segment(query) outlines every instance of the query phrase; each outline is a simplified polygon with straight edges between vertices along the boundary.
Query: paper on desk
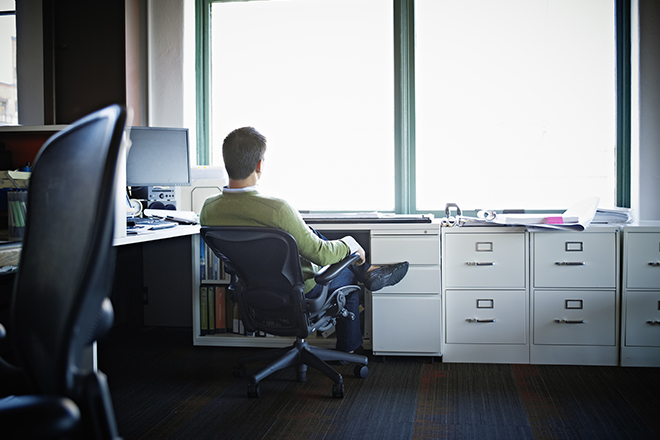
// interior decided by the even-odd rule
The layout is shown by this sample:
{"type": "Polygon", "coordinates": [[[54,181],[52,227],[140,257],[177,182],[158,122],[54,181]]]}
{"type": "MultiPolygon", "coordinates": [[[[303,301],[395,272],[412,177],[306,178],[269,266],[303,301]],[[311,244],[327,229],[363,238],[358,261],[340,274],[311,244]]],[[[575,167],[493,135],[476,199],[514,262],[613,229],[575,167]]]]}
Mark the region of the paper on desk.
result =
{"type": "Polygon", "coordinates": [[[154,209],[145,209],[144,214],[148,217],[153,217],[171,220],[178,221],[186,222],[195,224],[199,222],[197,214],[193,211],[170,210],[154,209]]]}
{"type": "Polygon", "coordinates": [[[554,214],[550,213],[544,214],[499,214],[493,211],[479,211],[479,217],[490,223],[513,226],[524,226],[531,231],[537,230],[552,229],[583,231],[592,221],[599,203],[599,197],[590,197],[577,203],[572,206],[562,214],[554,214]]]}
{"type": "Polygon", "coordinates": [[[380,215],[376,210],[371,212],[344,213],[301,213],[302,219],[376,219],[380,217],[380,215]]]}

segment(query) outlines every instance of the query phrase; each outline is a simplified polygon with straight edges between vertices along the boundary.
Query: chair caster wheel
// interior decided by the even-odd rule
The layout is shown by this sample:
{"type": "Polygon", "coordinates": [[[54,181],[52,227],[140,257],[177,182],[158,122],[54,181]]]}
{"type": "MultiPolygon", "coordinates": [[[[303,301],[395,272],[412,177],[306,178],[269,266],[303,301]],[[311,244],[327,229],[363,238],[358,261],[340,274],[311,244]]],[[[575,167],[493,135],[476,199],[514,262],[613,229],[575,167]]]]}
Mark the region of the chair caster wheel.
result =
{"type": "Polygon", "coordinates": [[[368,367],[365,365],[357,365],[354,369],[354,374],[356,378],[360,378],[364,379],[368,377],[369,371],[368,367]]]}
{"type": "Polygon", "coordinates": [[[255,384],[252,383],[248,384],[248,391],[247,393],[249,398],[256,398],[260,397],[260,389],[259,384],[255,384]]]}
{"type": "Polygon", "coordinates": [[[341,384],[333,384],[332,393],[333,397],[336,398],[343,398],[344,396],[344,385],[343,383],[341,384]]]}
{"type": "Polygon", "coordinates": [[[247,375],[245,367],[242,365],[240,366],[238,366],[234,367],[233,372],[233,376],[237,378],[245,378],[247,375]]]}

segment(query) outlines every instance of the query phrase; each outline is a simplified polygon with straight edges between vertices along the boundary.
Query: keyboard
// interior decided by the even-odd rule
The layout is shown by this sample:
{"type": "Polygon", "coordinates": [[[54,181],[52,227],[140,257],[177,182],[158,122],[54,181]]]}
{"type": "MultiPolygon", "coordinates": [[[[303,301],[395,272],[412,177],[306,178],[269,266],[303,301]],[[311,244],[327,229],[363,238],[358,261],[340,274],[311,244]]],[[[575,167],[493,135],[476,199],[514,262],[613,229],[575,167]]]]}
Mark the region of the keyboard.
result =
{"type": "Polygon", "coordinates": [[[133,217],[135,218],[127,218],[127,229],[135,229],[142,228],[150,230],[155,230],[171,228],[176,226],[178,224],[175,222],[158,219],[133,217]]]}

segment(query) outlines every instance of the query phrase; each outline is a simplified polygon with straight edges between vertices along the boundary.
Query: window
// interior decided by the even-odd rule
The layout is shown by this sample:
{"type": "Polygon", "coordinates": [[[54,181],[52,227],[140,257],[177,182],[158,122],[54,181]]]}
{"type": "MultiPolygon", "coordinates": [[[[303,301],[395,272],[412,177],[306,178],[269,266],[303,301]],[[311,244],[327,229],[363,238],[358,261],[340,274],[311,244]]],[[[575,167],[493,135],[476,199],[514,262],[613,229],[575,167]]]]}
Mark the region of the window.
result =
{"type": "Polygon", "coordinates": [[[602,206],[613,206],[630,195],[624,180],[629,176],[629,143],[625,135],[626,113],[620,87],[630,87],[616,45],[629,40],[628,30],[615,29],[626,20],[620,11],[626,0],[275,0],[267,1],[212,1],[209,30],[211,71],[209,116],[211,164],[221,165],[221,141],[231,129],[252,124],[270,139],[261,189],[291,201],[296,208],[322,211],[391,210],[397,205],[399,212],[443,212],[446,202],[456,202],[465,210],[488,208],[564,209],[582,198],[598,195],[602,206]]]}
{"type": "Polygon", "coordinates": [[[233,128],[253,126],[268,138],[264,173],[260,185],[262,191],[284,198],[300,210],[394,210],[393,49],[392,45],[393,9],[391,1],[375,0],[292,0],[288,1],[215,2],[211,4],[211,163],[222,164],[221,146],[224,138],[233,128]]]}
{"type": "Polygon", "coordinates": [[[600,196],[602,206],[614,206],[616,194],[616,62],[613,1],[593,0],[472,0],[458,2],[450,0],[417,0],[415,5],[416,27],[416,140],[417,210],[437,210],[447,202],[455,202],[465,208],[495,208],[560,209],[589,196],[600,196]]]}
{"type": "Polygon", "coordinates": [[[18,124],[17,103],[16,70],[16,37],[15,14],[15,4],[14,0],[0,0],[0,103],[0,125],[18,124]]]}

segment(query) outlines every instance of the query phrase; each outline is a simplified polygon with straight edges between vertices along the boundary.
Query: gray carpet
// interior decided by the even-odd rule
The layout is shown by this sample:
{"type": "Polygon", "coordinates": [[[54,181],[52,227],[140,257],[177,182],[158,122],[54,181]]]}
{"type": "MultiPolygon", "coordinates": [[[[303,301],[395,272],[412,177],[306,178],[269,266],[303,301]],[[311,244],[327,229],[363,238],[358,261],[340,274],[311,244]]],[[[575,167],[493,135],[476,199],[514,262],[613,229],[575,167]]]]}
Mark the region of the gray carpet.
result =
{"type": "Polygon", "coordinates": [[[282,371],[261,382],[262,396],[257,399],[246,398],[247,379],[235,379],[231,374],[236,358],[258,349],[193,347],[190,329],[151,328],[138,331],[128,340],[117,340],[100,346],[100,368],[108,375],[120,433],[126,440],[141,439],[479,439],[660,439],[660,368],[642,368],[469,364],[446,364],[426,358],[404,357],[370,358],[370,376],[365,379],[354,378],[351,366],[336,367],[344,376],[346,398],[331,398],[332,381],[310,368],[305,383],[296,382],[293,370],[282,371]]]}

